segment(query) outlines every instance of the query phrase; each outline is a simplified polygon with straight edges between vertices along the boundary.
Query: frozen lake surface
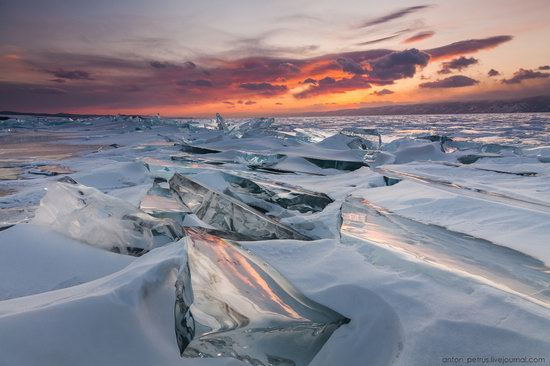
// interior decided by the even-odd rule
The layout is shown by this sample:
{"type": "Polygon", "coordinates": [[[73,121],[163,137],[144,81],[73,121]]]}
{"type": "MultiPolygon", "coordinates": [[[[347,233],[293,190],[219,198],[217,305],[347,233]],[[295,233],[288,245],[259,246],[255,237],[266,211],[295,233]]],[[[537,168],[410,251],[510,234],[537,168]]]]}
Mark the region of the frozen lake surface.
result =
{"type": "Polygon", "coordinates": [[[68,118],[23,116],[0,122],[0,355],[8,365],[297,365],[440,365],[455,357],[468,361],[507,357],[507,364],[525,364],[522,358],[550,358],[550,114],[483,114],[475,115],[385,116],[257,119],[184,119],[123,117],[68,118]]]}

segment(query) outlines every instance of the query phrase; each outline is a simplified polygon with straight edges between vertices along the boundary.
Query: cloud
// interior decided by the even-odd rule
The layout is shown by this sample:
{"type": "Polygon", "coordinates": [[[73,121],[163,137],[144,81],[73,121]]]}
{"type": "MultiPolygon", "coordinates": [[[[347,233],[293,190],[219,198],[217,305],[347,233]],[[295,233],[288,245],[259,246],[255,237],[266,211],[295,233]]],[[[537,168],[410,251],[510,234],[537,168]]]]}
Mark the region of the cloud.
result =
{"type": "Polygon", "coordinates": [[[357,75],[361,75],[367,73],[367,72],[359,63],[354,61],[354,60],[347,58],[341,57],[336,60],[336,62],[342,67],[342,71],[357,75]]]}
{"type": "Polygon", "coordinates": [[[388,40],[393,39],[400,36],[401,34],[402,33],[397,33],[397,34],[372,40],[358,43],[355,44],[359,46],[364,46],[379,43],[388,40]]]}
{"type": "Polygon", "coordinates": [[[490,69],[487,74],[489,77],[493,77],[501,75],[502,74],[498,71],[494,69],[490,69]]]}
{"type": "Polygon", "coordinates": [[[502,82],[506,84],[518,84],[525,80],[534,79],[545,79],[550,77],[550,74],[532,70],[530,69],[525,69],[521,68],[515,72],[512,78],[508,79],[503,79],[502,82]]]}
{"type": "Polygon", "coordinates": [[[46,87],[39,86],[37,87],[31,87],[27,90],[31,93],[36,94],[59,95],[63,95],[66,94],[66,91],[62,89],[58,88],[46,87]]]}
{"type": "Polygon", "coordinates": [[[366,21],[359,26],[361,28],[368,27],[388,22],[392,20],[400,18],[412,13],[425,9],[429,7],[429,5],[422,5],[418,6],[414,6],[405,8],[388,14],[371,20],[366,21]]]}
{"type": "Polygon", "coordinates": [[[171,66],[168,63],[156,61],[151,61],[150,63],[151,67],[159,69],[161,69],[171,66]]]}
{"type": "Polygon", "coordinates": [[[371,88],[369,81],[361,76],[355,76],[351,78],[336,79],[331,77],[326,77],[318,81],[317,85],[313,85],[308,89],[294,95],[295,98],[302,99],[324,94],[343,93],[354,90],[371,88]]]}
{"type": "Polygon", "coordinates": [[[418,86],[421,88],[452,88],[465,87],[475,85],[479,83],[479,81],[473,79],[466,76],[460,75],[456,75],[443,79],[439,79],[435,81],[431,82],[422,83],[418,86]]]}
{"type": "Polygon", "coordinates": [[[427,39],[431,37],[436,33],[432,31],[423,31],[425,32],[420,32],[404,40],[402,43],[407,44],[418,42],[427,39]]]}
{"type": "Polygon", "coordinates": [[[264,82],[259,83],[240,83],[239,88],[257,92],[263,95],[273,95],[282,94],[289,90],[286,85],[275,85],[270,83],[264,82]]]}
{"type": "Polygon", "coordinates": [[[198,79],[196,80],[181,80],[177,82],[178,85],[186,87],[187,86],[195,87],[200,88],[208,87],[210,88],[214,86],[210,80],[202,79],[198,79]]]}
{"type": "Polygon", "coordinates": [[[550,70],[550,65],[543,65],[545,66],[541,66],[537,69],[540,70],[550,70]]]}
{"type": "Polygon", "coordinates": [[[80,70],[70,70],[59,69],[55,70],[49,71],[52,75],[56,77],[61,79],[74,80],[94,80],[89,72],[80,70]]]}
{"type": "Polygon", "coordinates": [[[432,60],[473,53],[479,51],[493,48],[503,43],[511,41],[514,37],[507,35],[503,35],[480,39],[471,39],[452,43],[448,45],[431,49],[424,51],[432,56],[432,60]]]}
{"type": "Polygon", "coordinates": [[[392,84],[396,80],[406,78],[410,78],[414,76],[418,67],[425,67],[428,63],[430,59],[430,55],[422,51],[415,49],[410,49],[408,50],[392,52],[386,55],[373,60],[369,62],[371,70],[368,75],[371,81],[380,85],[392,84]]]}
{"type": "Polygon", "coordinates": [[[231,58],[225,55],[209,56],[198,56],[194,59],[162,61],[132,57],[110,56],[39,51],[28,51],[17,66],[35,78],[35,82],[22,79],[19,85],[1,86],[4,90],[0,102],[4,108],[44,111],[75,110],[95,111],[126,110],[149,110],[153,108],[185,108],[186,104],[193,108],[205,104],[234,100],[246,101],[252,99],[259,103],[261,99],[290,93],[291,89],[298,88],[301,92],[291,95],[302,98],[367,89],[376,86],[391,85],[402,79],[411,78],[431,61],[430,52],[438,55],[494,45],[497,41],[476,40],[477,45],[472,45],[472,39],[426,51],[414,49],[398,51],[383,48],[348,52],[338,52],[318,55],[314,57],[273,57],[269,55],[231,58]],[[47,88],[60,86],[65,94],[47,88]],[[44,91],[42,99],[37,97],[40,90],[44,91]],[[49,89],[53,97],[44,97],[49,89]],[[33,93],[28,87],[31,84],[36,89],[33,93]],[[71,80],[86,80],[86,82],[71,82],[71,80]]]}
{"type": "Polygon", "coordinates": [[[382,96],[394,94],[395,92],[391,91],[393,90],[385,89],[381,89],[383,90],[375,91],[370,95],[382,96]]]}
{"type": "Polygon", "coordinates": [[[466,68],[473,65],[478,64],[479,60],[473,57],[467,58],[463,56],[452,60],[448,62],[442,62],[442,68],[437,72],[440,74],[447,74],[451,73],[455,70],[461,71],[466,68]]]}

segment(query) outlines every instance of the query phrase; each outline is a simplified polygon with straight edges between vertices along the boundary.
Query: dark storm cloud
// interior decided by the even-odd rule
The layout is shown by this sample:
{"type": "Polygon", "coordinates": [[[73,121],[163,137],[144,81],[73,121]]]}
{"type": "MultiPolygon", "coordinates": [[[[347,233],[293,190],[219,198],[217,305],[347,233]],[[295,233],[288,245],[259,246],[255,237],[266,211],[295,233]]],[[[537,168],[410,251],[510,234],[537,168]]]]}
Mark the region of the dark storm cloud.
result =
{"type": "Polygon", "coordinates": [[[81,70],[72,70],[58,69],[56,70],[52,70],[48,72],[52,74],[52,75],[56,77],[61,79],[74,80],[94,80],[89,72],[81,70]]]}
{"type": "Polygon", "coordinates": [[[432,31],[423,31],[425,32],[420,32],[404,40],[403,43],[408,44],[422,41],[431,37],[436,33],[432,31]]]}
{"type": "Polygon", "coordinates": [[[475,39],[460,41],[444,46],[431,49],[424,51],[432,56],[433,59],[456,56],[472,53],[482,50],[493,48],[503,43],[511,41],[514,37],[507,35],[503,35],[480,39],[475,39]]]}
{"type": "Polygon", "coordinates": [[[338,80],[331,77],[326,77],[318,81],[317,85],[312,85],[310,88],[306,90],[294,95],[296,98],[301,99],[319,95],[337,93],[342,93],[353,90],[364,89],[370,88],[371,86],[368,80],[360,76],[355,76],[351,78],[343,78],[338,80]]]}
{"type": "Polygon", "coordinates": [[[190,61],[187,61],[183,63],[183,66],[188,69],[196,69],[197,67],[197,66],[194,62],[190,61]]]}
{"type": "Polygon", "coordinates": [[[414,6],[405,8],[388,14],[377,18],[366,21],[359,26],[362,28],[367,27],[384,23],[388,22],[392,20],[400,18],[412,13],[425,9],[429,7],[429,5],[421,5],[419,6],[414,6]]]}
{"type": "Polygon", "coordinates": [[[343,71],[346,72],[357,75],[362,75],[368,72],[357,62],[351,59],[343,57],[339,57],[336,61],[342,68],[343,71]]]}
{"type": "Polygon", "coordinates": [[[306,84],[316,84],[317,82],[318,81],[312,78],[308,78],[306,79],[301,83],[306,84]]]}
{"type": "Polygon", "coordinates": [[[243,83],[239,85],[240,88],[251,91],[258,92],[258,94],[267,95],[273,95],[282,94],[289,90],[286,85],[275,85],[270,83],[264,82],[259,83],[243,83]]]}
{"type": "Polygon", "coordinates": [[[391,91],[393,90],[385,89],[381,89],[383,90],[375,91],[370,95],[382,96],[394,94],[395,92],[391,91]]]}
{"type": "Polygon", "coordinates": [[[493,77],[501,75],[502,74],[498,71],[494,69],[490,69],[492,70],[489,70],[487,75],[490,77],[493,77]]]}
{"type": "Polygon", "coordinates": [[[393,52],[369,62],[371,70],[369,73],[369,79],[373,82],[385,85],[390,84],[397,80],[405,78],[410,78],[414,76],[418,67],[425,67],[428,63],[430,59],[430,55],[422,51],[415,49],[411,49],[407,50],[393,52]]]}
{"type": "Polygon", "coordinates": [[[183,86],[188,86],[200,88],[208,87],[210,88],[214,86],[210,80],[202,79],[198,79],[196,80],[181,80],[177,82],[178,85],[183,86]]]}
{"type": "Polygon", "coordinates": [[[168,63],[156,61],[151,61],[150,63],[151,67],[159,69],[161,69],[171,66],[168,63]]]}
{"type": "Polygon", "coordinates": [[[454,88],[465,87],[475,85],[480,82],[476,80],[462,75],[457,75],[442,79],[431,82],[422,83],[418,86],[421,88],[454,88]]]}
{"type": "Polygon", "coordinates": [[[508,79],[503,79],[502,82],[506,84],[519,84],[525,80],[534,79],[545,79],[550,77],[550,74],[532,70],[530,69],[524,69],[522,68],[515,72],[512,78],[508,79]]]}
{"type": "Polygon", "coordinates": [[[448,62],[443,62],[441,69],[437,72],[440,74],[447,74],[451,73],[456,70],[460,71],[471,66],[479,63],[479,60],[473,57],[467,58],[463,56],[452,60],[448,62]]]}

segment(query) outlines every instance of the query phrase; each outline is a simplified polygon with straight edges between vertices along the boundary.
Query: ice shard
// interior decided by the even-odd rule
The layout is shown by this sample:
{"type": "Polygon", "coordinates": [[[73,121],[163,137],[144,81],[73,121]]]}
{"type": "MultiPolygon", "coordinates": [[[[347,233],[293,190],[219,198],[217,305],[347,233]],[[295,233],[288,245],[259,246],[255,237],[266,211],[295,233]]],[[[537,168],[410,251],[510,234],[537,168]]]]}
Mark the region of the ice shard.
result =
{"type": "Polygon", "coordinates": [[[182,223],[185,217],[185,215],[191,212],[175,195],[165,179],[157,177],[154,181],[152,186],[147,193],[142,199],[140,203],[140,209],[154,217],[161,218],[167,218],[172,219],[177,223],[182,223]]]}
{"type": "Polygon", "coordinates": [[[218,129],[219,130],[223,131],[228,132],[228,127],[224,119],[221,115],[220,113],[216,113],[216,122],[218,129]]]}
{"type": "Polygon", "coordinates": [[[169,181],[170,187],[178,196],[184,204],[204,222],[218,229],[227,231],[236,232],[258,240],[269,239],[284,239],[311,240],[307,236],[303,235],[295,230],[280,223],[264,215],[260,212],[234,198],[206,187],[192,179],[177,173],[169,181]]]}
{"type": "Polygon", "coordinates": [[[207,154],[218,153],[221,151],[216,150],[199,147],[191,145],[185,142],[181,142],[180,144],[177,144],[181,151],[188,153],[197,154],[207,154]]]}
{"type": "Polygon", "coordinates": [[[175,328],[180,352],[183,357],[231,357],[255,366],[307,366],[338,327],[349,322],[347,318],[336,312],[307,298],[271,267],[266,263],[235,243],[227,241],[198,229],[187,229],[187,264],[181,269],[176,283],[175,328]]]}
{"type": "Polygon", "coordinates": [[[340,133],[345,135],[354,137],[358,137],[362,139],[366,145],[368,149],[380,149],[382,142],[381,135],[377,129],[363,128],[358,128],[350,127],[348,128],[344,128],[340,133]]]}
{"type": "Polygon", "coordinates": [[[314,158],[304,157],[304,159],[314,164],[323,169],[333,169],[349,171],[353,171],[361,168],[362,167],[367,166],[367,164],[361,161],[353,161],[337,160],[333,160],[314,158]]]}
{"type": "Polygon", "coordinates": [[[416,138],[426,140],[433,142],[438,142],[440,143],[440,147],[442,152],[446,152],[445,145],[450,142],[454,142],[452,138],[445,135],[423,135],[416,138]]]}
{"type": "Polygon", "coordinates": [[[514,250],[495,244],[491,242],[442,227],[423,223],[406,218],[375,206],[366,200],[349,196],[341,207],[341,225],[340,230],[342,243],[364,246],[371,248],[379,247],[402,253],[407,253],[428,264],[444,270],[473,277],[477,280],[506,291],[520,295],[534,302],[550,305],[550,294],[548,288],[550,281],[550,270],[539,260],[514,250]]]}
{"type": "Polygon", "coordinates": [[[254,181],[247,178],[232,174],[222,173],[225,180],[232,186],[228,189],[240,197],[244,194],[275,204],[285,209],[298,211],[302,213],[309,212],[320,212],[329,204],[334,201],[325,194],[311,191],[301,188],[278,182],[272,182],[258,179],[254,181]]]}
{"type": "Polygon", "coordinates": [[[472,164],[476,162],[480,159],[487,158],[501,158],[502,156],[498,154],[492,153],[470,153],[459,156],[457,159],[457,161],[463,164],[472,164]]]}
{"type": "Polygon", "coordinates": [[[231,130],[230,134],[238,138],[244,138],[256,136],[265,134],[271,127],[274,122],[274,118],[255,118],[240,124],[236,126],[231,130]]]}
{"type": "Polygon", "coordinates": [[[61,233],[94,246],[113,251],[127,254],[140,255],[154,248],[179,239],[183,235],[181,227],[172,220],[153,217],[123,200],[105,194],[94,188],[79,185],[63,183],[56,183],[49,187],[46,195],[42,200],[33,220],[37,224],[47,226],[61,233]]]}

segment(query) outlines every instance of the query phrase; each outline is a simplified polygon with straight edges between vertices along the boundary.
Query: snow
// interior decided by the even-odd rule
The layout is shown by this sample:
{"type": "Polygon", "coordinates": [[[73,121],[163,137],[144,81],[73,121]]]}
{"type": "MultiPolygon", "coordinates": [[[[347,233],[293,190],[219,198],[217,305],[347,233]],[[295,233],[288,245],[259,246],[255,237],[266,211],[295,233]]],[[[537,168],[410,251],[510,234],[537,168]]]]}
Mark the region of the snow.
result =
{"type": "MultiPolygon", "coordinates": [[[[352,320],[336,329],[311,361],[310,366],[355,365],[439,365],[447,357],[550,357],[550,241],[550,200],[547,115],[484,116],[462,117],[429,116],[375,117],[363,122],[348,117],[332,120],[302,119],[234,121],[185,121],[168,119],[94,118],[57,125],[24,116],[22,126],[10,125],[11,130],[34,128],[36,133],[50,132],[57,150],[70,143],[70,154],[20,161],[10,156],[10,167],[16,167],[24,179],[0,180],[0,365],[246,365],[232,357],[181,358],[175,331],[176,280],[187,263],[189,238],[182,238],[182,226],[203,227],[215,236],[223,226],[191,213],[166,182],[178,172],[229,198],[220,201],[220,210],[231,210],[226,201],[246,210],[249,204],[262,211],[262,221],[278,223],[314,240],[275,239],[259,241],[239,241],[239,253],[255,258],[256,268],[274,268],[303,303],[316,303],[352,320]],[[285,190],[322,192],[332,199],[322,209],[298,211],[279,206],[275,197],[285,197],[285,190]],[[353,201],[368,205],[386,216],[355,216],[363,231],[354,239],[343,228],[342,204],[353,201]],[[381,131],[383,144],[379,148],[339,131],[353,126],[381,131]],[[49,176],[31,174],[38,164],[67,166],[77,184],[57,182],[65,175],[49,176]],[[266,191],[248,192],[224,177],[224,172],[262,184],[266,191]],[[356,163],[358,168],[352,171],[319,167],[319,161],[327,166],[338,166],[334,162],[356,163]],[[184,144],[214,151],[207,154],[186,153],[184,144]],[[429,141],[427,134],[452,138],[429,141]],[[74,145],[84,145],[79,155],[73,155],[74,145]],[[139,248],[138,258],[123,253],[139,248]],[[455,237],[478,247],[465,247],[455,237]]],[[[201,293],[200,302],[190,309],[207,324],[208,315],[197,311],[232,297],[239,283],[243,288],[254,282],[241,271],[231,272],[240,263],[213,251],[221,260],[197,261],[191,266],[202,289],[213,288],[216,294],[201,293]]],[[[254,306],[269,298],[252,291],[243,291],[237,300],[255,323],[254,306]]],[[[226,219],[231,231],[239,235],[239,226],[226,219]]],[[[208,203],[214,194],[207,191],[202,199],[208,203]]],[[[218,324],[228,324],[221,314],[218,324]]]]}
{"type": "Polygon", "coordinates": [[[91,281],[121,270],[133,261],[133,257],[119,255],[95,248],[64,236],[47,228],[31,224],[20,224],[0,232],[0,300],[2,300],[36,294],[73,286],[91,281]]]}
{"type": "Polygon", "coordinates": [[[78,286],[0,302],[0,351],[2,362],[8,365],[33,365],[37,362],[54,365],[150,365],[154,364],[173,365],[181,364],[173,328],[173,309],[175,298],[173,287],[176,273],[186,256],[181,244],[175,243],[152,252],[138,259],[122,270],[78,286]]]}

